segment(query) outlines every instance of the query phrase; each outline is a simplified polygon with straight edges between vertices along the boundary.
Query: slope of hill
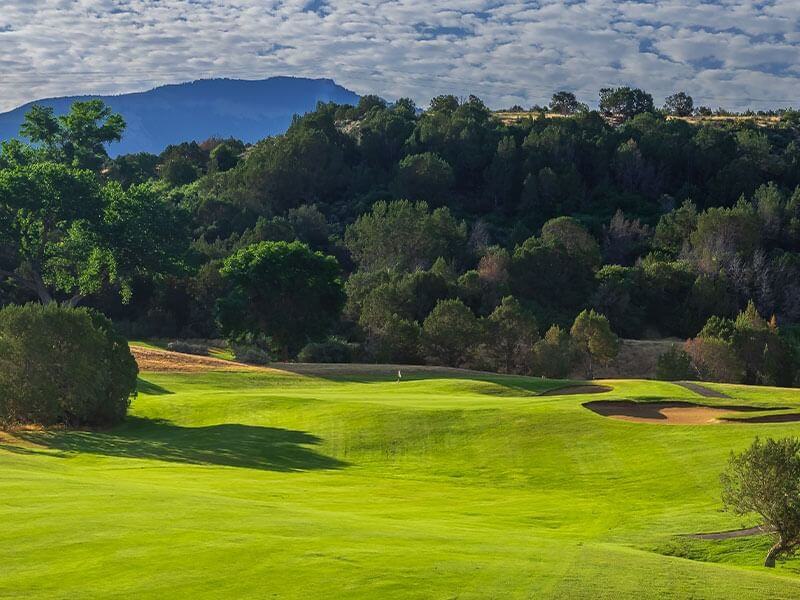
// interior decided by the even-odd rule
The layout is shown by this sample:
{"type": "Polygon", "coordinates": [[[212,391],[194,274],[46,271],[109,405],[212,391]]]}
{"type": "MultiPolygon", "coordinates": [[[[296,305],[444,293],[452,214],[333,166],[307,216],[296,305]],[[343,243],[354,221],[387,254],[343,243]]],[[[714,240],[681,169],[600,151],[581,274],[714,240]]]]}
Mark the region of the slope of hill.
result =
{"type": "Polygon", "coordinates": [[[160,87],[144,92],[110,96],[81,96],[45,99],[30,103],[0,115],[0,141],[17,137],[24,115],[33,103],[53,107],[57,114],[65,113],[74,101],[100,98],[126,119],[127,128],[122,142],[112,145],[109,152],[112,156],[134,152],[145,152],[159,153],[169,144],[192,140],[201,141],[213,136],[238,138],[246,142],[254,142],[267,136],[282,133],[288,127],[294,114],[301,114],[313,110],[318,101],[334,101],[338,103],[357,103],[359,96],[329,79],[311,79],[282,77],[254,81],[225,79],[204,80],[160,87]]]}

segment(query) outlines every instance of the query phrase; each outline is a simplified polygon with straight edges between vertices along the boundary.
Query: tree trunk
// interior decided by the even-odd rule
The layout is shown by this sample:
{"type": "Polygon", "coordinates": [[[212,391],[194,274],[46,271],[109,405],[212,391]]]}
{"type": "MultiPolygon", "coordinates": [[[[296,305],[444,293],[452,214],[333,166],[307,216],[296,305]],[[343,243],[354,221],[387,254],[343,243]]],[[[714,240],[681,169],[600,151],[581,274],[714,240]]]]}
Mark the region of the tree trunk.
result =
{"type": "Polygon", "coordinates": [[[764,566],[767,567],[774,568],[776,563],[776,558],[779,554],[785,550],[785,547],[783,539],[779,539],[770,549],[767,554],[765,559],[764,566]]]}

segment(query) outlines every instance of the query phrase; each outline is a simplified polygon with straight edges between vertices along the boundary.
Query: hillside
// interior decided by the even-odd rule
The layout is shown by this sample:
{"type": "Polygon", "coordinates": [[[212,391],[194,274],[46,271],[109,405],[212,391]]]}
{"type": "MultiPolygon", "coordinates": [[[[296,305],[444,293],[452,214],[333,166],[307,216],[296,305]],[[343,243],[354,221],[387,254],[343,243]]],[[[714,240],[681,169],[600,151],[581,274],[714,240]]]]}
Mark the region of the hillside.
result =
{"type": "Polygon", "coordinates": [[[607,380],[608,393],[557,395],[566,382],[443,370],[409,370],[399,385],[390,366],[343,366],[293,373],[282,366],[238,372],[214,370],[144,372],[126,424],[103,431],[22,431],[0,437],[0,515],[6,525],[0,532],[0,597],[258,597],[303,598],[329,596],[356,598],[796,598],[800,592],[797,558],[768,571],[760,566],[771,538],[756,534],[726,539],[698,539],[685,535],[750,527],[758,523],[720,511],[719,476],[730,451],[744,448],[754,436],[798,435],[797,422],[757,422],[780,406],[779,419],[797,419],[800,391],[713,385],[731,399],[706,398],[678,384],[607,380]],[[746,422],[726,422],[726,405],[759,406],[757,413],[731,413],[746,422]],[[641,417],[618,414],[639,401],[641,417]],[[673,418],[691,408],[692,426],[673,418]]]}
{"type": "Polygon", "coordinates": [[[160,87],[144,92],[110,96],[89,96],[50,98],[32,102],[0,115],[0,141],[17,137],[24,115],[33,103],[53,107],[57,114],[66,113],[73,102],[95,98],[101,99],[126,119],[127,126],[123,140],[111,146],[109,151],[112,156],[137,152],[161,153],[167,145],[193,140],[200,141],[213,137],[234,137],[246,142],[255,142],[269,135],[282,133],[290,125],[293,115],[313,111],[318,101],[356,104],[359,96],[328,79],[311,79],[283,77],[255,81],[224,79],[204,80],[160,87]]]}

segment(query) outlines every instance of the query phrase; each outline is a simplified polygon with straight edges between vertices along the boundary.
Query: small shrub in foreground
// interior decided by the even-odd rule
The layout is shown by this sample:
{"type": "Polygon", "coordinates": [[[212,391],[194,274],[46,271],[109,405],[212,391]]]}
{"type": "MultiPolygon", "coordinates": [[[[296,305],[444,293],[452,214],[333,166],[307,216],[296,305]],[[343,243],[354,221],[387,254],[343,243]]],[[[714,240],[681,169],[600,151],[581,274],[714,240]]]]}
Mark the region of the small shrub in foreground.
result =
{"type": "Polygon", "coordinates": [[[54,303],[46,305],[7,306],[0,311],[0,425],[27,424],[81,426],[102,426],[116,424],[124,419],[131,398],[135,393],[138,368],[125,339],[116,333],[110,321],[98,313],[84,309],[65,308],[54,303]]]}

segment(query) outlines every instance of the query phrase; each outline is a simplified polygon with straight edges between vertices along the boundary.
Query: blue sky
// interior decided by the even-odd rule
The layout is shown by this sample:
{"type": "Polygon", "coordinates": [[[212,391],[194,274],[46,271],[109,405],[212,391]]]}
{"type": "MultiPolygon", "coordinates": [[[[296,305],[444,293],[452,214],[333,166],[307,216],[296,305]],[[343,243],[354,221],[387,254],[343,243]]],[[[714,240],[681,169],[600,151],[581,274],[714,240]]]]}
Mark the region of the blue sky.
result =
{"type": "Polygon", "coordinates": [[[554,90],[567,89],[594,105],[599,87],[626,84],[644,87],[659,101],[674,90],[687,90],[699,103],[730,108],[800,106],[800,0],[757,1],[730,0],[704,1],[674,0],[614,2],[607,0],[525,1],[461,0],[3,0],[0,9],[0,111],[45,96],[138,91],[157,85],[208,77],[262,78],[274,75],[329,77],[359,93],[377,93],[389,99],[408,95],[424,106],[437,93],[476,94],[493,107],[546,102],[554,90]]]}

